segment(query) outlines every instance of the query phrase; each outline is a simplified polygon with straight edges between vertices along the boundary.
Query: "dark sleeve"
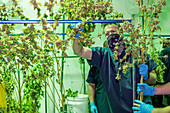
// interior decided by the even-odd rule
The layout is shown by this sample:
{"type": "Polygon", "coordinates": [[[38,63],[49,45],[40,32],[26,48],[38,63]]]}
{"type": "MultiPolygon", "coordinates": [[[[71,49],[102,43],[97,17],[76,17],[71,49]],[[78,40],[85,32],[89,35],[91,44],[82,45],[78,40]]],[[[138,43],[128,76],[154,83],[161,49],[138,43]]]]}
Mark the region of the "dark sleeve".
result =
{"type": "Polygon", "coordinates": [[[86,82],[90,83],[94,83],[95,85],[95,76],[99,70],[96,68],[98,67],[92,66],[90,69],[86,82]]]}
{"type": "Polygon", "coordinates": [[[170,54],[170,47],[169,47],[165,48],[165,49],[161,51],[161,53],[164,57],[164,55],[168,55],[169,56],[168,54],[170,54]]]}
{"type": "Polygon", "coordinates": [[[162,59],[163,63],[167,63],[169,64],[170,62],[170,47],[169,47],[165,48],[165,49],[161,51],[161,55],[163,56],[168,55],[168,59],[167,57],[168,61],[169,62],[166,62],[164,58],[163,57],[163,61],[162,59]]]}
{"type": "Polygon", "coordinates": [[[110,48],[100,47],[91,47],[92,51],[92,59],[91,60],[87,60],[88,64],[91,65],[96,66],[99,70],[102,64],[103,57],[108,53],[111,51],[107,50],[110,48]]]}
{"type": "Polygon", "coordinates": [[[147,58],[147,63],[146,63],[148,66],[148,72],[150,73],[152,71],[158,66],[154,60],[150,58],[149,54],[147,58]]]}
{"type": "Polygon", "coordinates": [[[165,49],[161,51],[161,56],[169,55],[168,56],[168,58],[164,59],[166,58],[161,58],[164,60],[162,60],[165,65],[167,69],[166,69],[163,77],[164,83],[166,83],[170,82],[170,47],[169,47],[165,48],[165,49]]]}
{"type": "Polygon", "coordinates": [[[93,65],[98,67],[100,64],[102,59],[103,53],[102,52],[102,48],[96,47],[91,47],[92,51],[92,59],[91,60],[87,60],[87,61],[89,65],[93,65]]]}

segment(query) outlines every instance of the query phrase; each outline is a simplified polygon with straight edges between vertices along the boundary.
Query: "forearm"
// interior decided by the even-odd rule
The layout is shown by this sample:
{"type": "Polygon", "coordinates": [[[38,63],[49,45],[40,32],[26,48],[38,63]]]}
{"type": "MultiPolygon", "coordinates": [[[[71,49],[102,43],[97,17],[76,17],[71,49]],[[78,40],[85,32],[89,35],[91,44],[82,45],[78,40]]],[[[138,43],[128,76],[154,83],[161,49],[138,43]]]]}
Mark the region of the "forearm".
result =
{"type": "Polygon", "coordinates": [[[73,50],[76,55],[81,57],[82,53],[82,48],[84,47],[80,44],[79,39],[74,39],[73,44],[73,50]]]}
{"type": "Polygon", "coordinates": [[[150,75],[149,79],[146,80],[146,83],[149,85],[154,85],[156,82],[156,75],[154,71],[153,71],[149,73],[150,75]]]}
{"type": "Polygon", "coordinates": [[[170,93],[170,89],[169,91],[170,87],[170,82],[164,85],[158,86],[155,87],[155,95],[169,95],[170,93]]]}
{"type": "Polygon", "coordinates": [[[152,113],[170,113],[170,106],[168,106],[164,108],[154,108],[152,111],[152,113]]]}
{"type": "Polygon", "coordinates": [[[89,92],[88,90],[89,100],[90,102],[94,102],[95,100],[95,85],[93,85],[89,84],[89,89],[88,87],[89,92]]]}
{"type": "Polygon", "coordinates": [[[73,50],[76,55],[83,58],[90,60],[92,59],[92,50],[90,48],[84,47],[82,46],[78,39],[74,39],[73,44],[73,50]]]}

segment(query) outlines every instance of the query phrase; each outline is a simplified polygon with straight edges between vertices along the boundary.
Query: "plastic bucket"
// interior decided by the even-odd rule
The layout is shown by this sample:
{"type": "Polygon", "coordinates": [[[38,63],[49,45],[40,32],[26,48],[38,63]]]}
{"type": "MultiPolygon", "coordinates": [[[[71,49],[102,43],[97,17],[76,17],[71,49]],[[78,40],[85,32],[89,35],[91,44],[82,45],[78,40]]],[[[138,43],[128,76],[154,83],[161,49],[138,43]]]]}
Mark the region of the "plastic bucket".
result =
{"type": "Polygon", "coordinates": [[[88,107],[88,95],[80,94],[78,94],[78,96],[74,98],[72,97],[67,97],[67,113],[88,113],[89,112],[88,107]]]}

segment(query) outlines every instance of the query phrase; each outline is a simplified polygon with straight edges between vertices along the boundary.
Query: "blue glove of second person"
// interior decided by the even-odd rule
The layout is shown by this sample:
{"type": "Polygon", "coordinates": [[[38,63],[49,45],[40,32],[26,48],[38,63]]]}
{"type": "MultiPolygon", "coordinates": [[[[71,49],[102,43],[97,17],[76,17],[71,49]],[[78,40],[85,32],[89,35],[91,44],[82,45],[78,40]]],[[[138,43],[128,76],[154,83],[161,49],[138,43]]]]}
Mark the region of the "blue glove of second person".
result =
{"type": "Polygon", "coordinates": [[[143,75],[143,79],[146,80],[148,79],[148,65],[144,64],[141,64],[139,67],[139,74],[142,75],[143,75]]]}
{"type": "MultiPolygon", "coordinates": [[[[74,28],[80,28],[79,25],[80,27],[80,23],[76,24],[71,24],[70,27],[72,31],[73,29],[74,28]]],[[[78,31],[75,36],[75,38],[79,38],[80,35],[81,37],[81,35],[78,31]]],[[[80,31],[83,31],[83,29],[80,29],[80,31]]]]}
{"type": "Polygon", "coordinates": [[[145,83],[138,83],[137,86],[137,94],[138,94],[142,91],[143,91],[143,95],[150,96],[154,96],[155,92],[155,88],[153,87],[151,87],[145,83]]]}
{"type": "Polygon", "coordinates": [[[135,113],[151,113],[154,108],[152,105],[148,104],[145,103],[138,100],[135,100],[136,103],[140,104],[140,107],[132,107],[133,110],[137,110],[135,111],[133,112],[135,113]]]}
{"type": "Polygon", "coordinates": [[[98,113],[97,108],[94,103],[95,102],[90,102],[90,109],[91,113],[98,113]]]}

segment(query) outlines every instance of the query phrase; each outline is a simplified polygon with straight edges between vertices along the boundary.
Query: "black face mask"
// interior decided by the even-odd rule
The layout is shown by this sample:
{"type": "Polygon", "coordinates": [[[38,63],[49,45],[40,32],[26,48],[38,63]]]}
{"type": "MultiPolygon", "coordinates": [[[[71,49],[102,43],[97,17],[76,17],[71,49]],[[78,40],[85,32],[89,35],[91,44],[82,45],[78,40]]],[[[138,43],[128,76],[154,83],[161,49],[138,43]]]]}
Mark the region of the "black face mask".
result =
{"type": "Polygon", "coordinates": [[[121,54],[124,48],[124,44],[120,39],[120,35],[118,34],[113,34],[109,35],[109,37],[107,39],[108,44],[110,49],[111,49],[112,52],[114,52],[114,49],[117,42],[121,43],[119,45],[119,51],[118,49],[119,56],[121,54]]]}
{"type": "Polygon", "coordinates": [[[107,40],[109,47],[111,50],[115,48],[115,45],[119,40],[120,35],[116,34],[112,34],[108,36],[110,37],[107,38],[107,40]]]}

